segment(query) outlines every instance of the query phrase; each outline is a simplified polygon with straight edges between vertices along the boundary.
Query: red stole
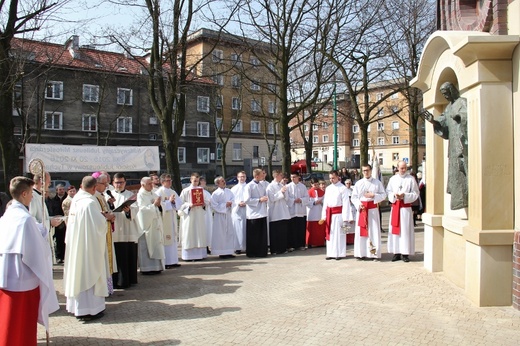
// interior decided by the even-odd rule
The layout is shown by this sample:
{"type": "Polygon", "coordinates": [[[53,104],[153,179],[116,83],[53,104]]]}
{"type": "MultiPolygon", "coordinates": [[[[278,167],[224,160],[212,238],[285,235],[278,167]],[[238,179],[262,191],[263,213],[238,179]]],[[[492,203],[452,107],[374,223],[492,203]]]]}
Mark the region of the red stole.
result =
{"type": "Polygon", "coordinates": [[[362,201],[361,203],[364,207],[364,208],[360,210],[359,215],[358,221],[358,225],[360,228],[360,236],[364,237],[368,237],[368,210],[370,209],[374,209],[378,207],[378,205],[372,201],[362,201]]]}
{"type": "Polygon", "coordinates": [[[411,204],[407,204],[402,200],[396,200],[396,201],[392,206],[391,216],[392,222],[391,221],[392,231],[391,229],[392,234],[396,235],[400,235],[400,209],[402,208],[406,208],[411,207],[411,204]]]}
{"type": "Polygon", "coordinates": [[[338,206],[334,207],[327,207],[326,212],[326,240],[329,240],[330,242],[330,230],[332,215],[337,214],[341,214],[342,212],[342,206],[338,206]]]}
{"type": "Polygon", "coordinates": [[[308,190],[309,197],[314,199],[314,198],[318,197],[318,198],[323,196],[325,192],[322,190],[318,188],[319,189],[316,189],[313,187],[308,190]]]}

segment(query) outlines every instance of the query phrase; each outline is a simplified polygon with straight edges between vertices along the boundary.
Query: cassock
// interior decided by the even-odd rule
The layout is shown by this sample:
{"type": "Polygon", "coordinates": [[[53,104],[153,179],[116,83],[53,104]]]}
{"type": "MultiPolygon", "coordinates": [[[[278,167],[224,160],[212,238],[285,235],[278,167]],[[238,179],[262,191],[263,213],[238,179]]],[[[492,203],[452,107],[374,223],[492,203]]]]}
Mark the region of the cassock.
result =
{"type": "Polygon", "coordinates": [[[348,190],[339,180],[336,184],[332,184],[326,187],[323,199],[323,206],[320,218],[327,221],[323,224],[328,228],[328,239],[326,241],[326,257],[337,258],[346,257],[346,234],[340,230],[345,222],[349,222],[353,220],[349,198],[348,190]]]}
{"type": "Polygon", "coordinates": [[[246,216],[247,220],[246,231],[246,255],[249,257],[266,257],[268,248],[267,233],[267,202],[260,202],[261,197],[267,196],[266,189],[267,185],[262,181],[253,180],[247,184],[244,193],[246,205],[246,216]]]}
{"type": "Polygon", "coordinates": [[[378,179],[370,178],[363,178],[356,183],[353,189],[351,200],[357,210],[356,216],[354,248],[354,256],[358,258],[368,257],[373,258],[381,258],[381,231],[380,220],[378,207],[378,203],[382,202],[386,197],[384,186],[378,179]],[[375,194],[373,198],[368,198],[364,197],[364,192],[372,192],[375,194]],[[360,205],[365,205],[366,210],[361,212],[360,205]]]}
{"type": "Polygon", "coordinates": [[[310,201],[307,207],[306,242],[307,246],[323,246],[325,242],[325,235],[326,225],[318,223],[322,216],[323,200],[325,192],[319,188],[311,187],[308,191],[310,201]]]}
{"type": "Polygon", "coordinates": [[[172,189],[163,186],[157,189],[156,194],[161,197],[162,215],[164,239],[165,262],[165,266],[169,266],[178,264],[178,233],[177,210],[180,209],[181,203],[180,196],[172,189]],[[173,203],[170,201],[171,195],[175,198],[173,203]]]}
{"type": "Polygon", "coordinates": [[[37,337],[37,322],[45,326],[46,330],[49,330],[49,314],[59,309],[58,302],[53,282],[52,265],[52,257],[49,245],[42,235],[34,219],[23,204],[14,200],[0,220],[0,345],[36,345],[37,337]]]}
{"type": "Polygon", "coordinates": [[[235,242],[236,234],[233,227],[232,214],[232,209],[234,206],[234,196],[230,189],[218,187],[211,196],[211,208],[214,212],[212,228],[211,251],[212,255],[232,255],[235,250],[235,242]],[[231,202],[231,206],[227,206],[227,202],[231,202]]]}
{"type": "Polygon", "coordinates": [[[390,216],[388,239],[387,245],[389,253],[408,255],[413,255],[415,252],[415,241],[413,219],[413,212],[410,204],[419,198],[419,190],[415,178],[409,174],[404,175],[396,174],[390,178],[386,191],[388,196],[389,201],[392,205],[390,216]],[[404,193],[404,200],[397,202],[395,195],[397,192],[399,194],[404,193]]]}
{"type": "Polygon", "coordinates": [[[289,198],[287,190],[285,193],[281,191],[283,184],[274,180],[267,186],[268,206],[269,236],[269,245],[271,254],[282,254],[286,252],[287,248],[287,237],[289,225],[291,217],[287,203],[289,198]]]}
{"type": "Polygon", "coordinates": [[[108,272],[106,237],[107,230],[106,221],[98,201],[95,197],[86,191],[80,189],[73,199],[69,214],[67,231],[65,240],[66,246],[64,273],[64,294],[67,298],[67,311],[78,316],[95,315],[105,310],[105,298],[108,294],[107,280],[108,272]]]}
{"type": "Polygon", "coordinates": [[[232,215],[233,225],[236,235],[235,239],[236,241],[235,246],[235,250],[240,251],[246,251],[246,210],[244,194],[245,188],[247,184],[245,183],[239,183],[231,188],[231,192],[234,194],[235,200],[235,204],[232,211],[232,215]]]}
{"type": "Polygon", "coordinates": [[[159,272],[164,270],[164,260],[165,258],[163,240],[163,231],[162,218],[159,209],[153,204],[158,197],[153,191],[146,191],[142,186],[137,195],[137,205],[139,209],[136,217],[141,235],[138,240],[139,260],[139,265],[141,273],[154,272],[159,272]]]}
{"type": "Polygon", "coordinates": [[[208,209],[210,202],[204,193],[204,206],[197,206],[191,207],[192,201],[192,190],[195,189],[203,189],[202,188],[191,185],[181,191],[180,197],[182,204],[179,212],[181,225],[180,226],[180,238],[182,251],[181,256],[183,260],[199,260],[207,257],[206,247],[208,246],[207,237],[207,230],[206,209],[208,209]]]}
{"type": "MultiPolygon", "coordinates": [[[[114,231],[112,235],[115,251],[118,271],[112,275],[115,288],[127,288],[133,284],[137,284],[138,280],[137,278],[138,248],[137,244],[140,233],[136,218],[137,213],[139,209],[135,202],[130,206],[130,210],[128,213],[124,211],[114,213],[115,217],[114,222],[114,231]]],[[[117,208],[135,194],[127,189],[120,192],[112,189],[111,193],[115,200],[114,207],[117,208]]]]}
{"type": "Polygon", "coordinates": [[[289,197],[288,202],[289,209],[291,216],[291,224],[288,235],[288,248],[304,248],[306,241],[306,223],[307,207],[310,201],[310,199],[306,188],[304,184],[300,182],[296,183],[296,184],[292,182],[286,185],[289,197]],[[297,198],[301,199],[300,203],[295,202],[297,198]]]}

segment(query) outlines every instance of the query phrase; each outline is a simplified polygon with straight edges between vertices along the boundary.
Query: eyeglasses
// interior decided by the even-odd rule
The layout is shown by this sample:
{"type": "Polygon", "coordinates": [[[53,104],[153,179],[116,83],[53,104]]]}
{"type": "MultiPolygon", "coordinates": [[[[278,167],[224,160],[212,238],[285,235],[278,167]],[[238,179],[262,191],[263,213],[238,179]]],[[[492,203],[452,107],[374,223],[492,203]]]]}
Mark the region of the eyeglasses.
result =
{"type": "Polygon", "coordinates": [[[162,181],[166,182],[170,182],[173,180],[169,179],[166,179],[162,181]]]}
{"type": "Polygon", "coordinates": [[[125,183],[125,181],[114,181],[113,184],[121,184],[125,183]]]}

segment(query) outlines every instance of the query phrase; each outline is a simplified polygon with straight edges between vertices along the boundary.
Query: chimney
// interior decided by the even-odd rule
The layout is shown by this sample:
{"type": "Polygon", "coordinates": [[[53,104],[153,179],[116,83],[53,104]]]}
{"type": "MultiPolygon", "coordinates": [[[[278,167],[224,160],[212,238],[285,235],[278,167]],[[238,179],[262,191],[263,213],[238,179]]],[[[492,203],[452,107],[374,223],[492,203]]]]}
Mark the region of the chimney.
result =
{"type": "Polygon", "coordinates": [[[66,41],[65,45],[65,49],[67,49],[71,55],[73,59],[78,59],[80,58],[79,45],[79,36],[77,35],[73,35],[66,41]]]}

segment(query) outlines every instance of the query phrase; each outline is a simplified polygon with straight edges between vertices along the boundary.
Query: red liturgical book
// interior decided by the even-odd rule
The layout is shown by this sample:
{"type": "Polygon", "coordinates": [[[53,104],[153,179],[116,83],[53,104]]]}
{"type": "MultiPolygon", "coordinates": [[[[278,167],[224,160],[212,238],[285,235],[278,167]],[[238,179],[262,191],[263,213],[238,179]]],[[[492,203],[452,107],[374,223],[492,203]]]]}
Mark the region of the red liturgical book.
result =
{"type": "Polygon", "coordinates": [[[204,196],[203,189],[201,188],[195,188],[191,190],[191,201],[193,206],[204,206],[204,196]]]}

